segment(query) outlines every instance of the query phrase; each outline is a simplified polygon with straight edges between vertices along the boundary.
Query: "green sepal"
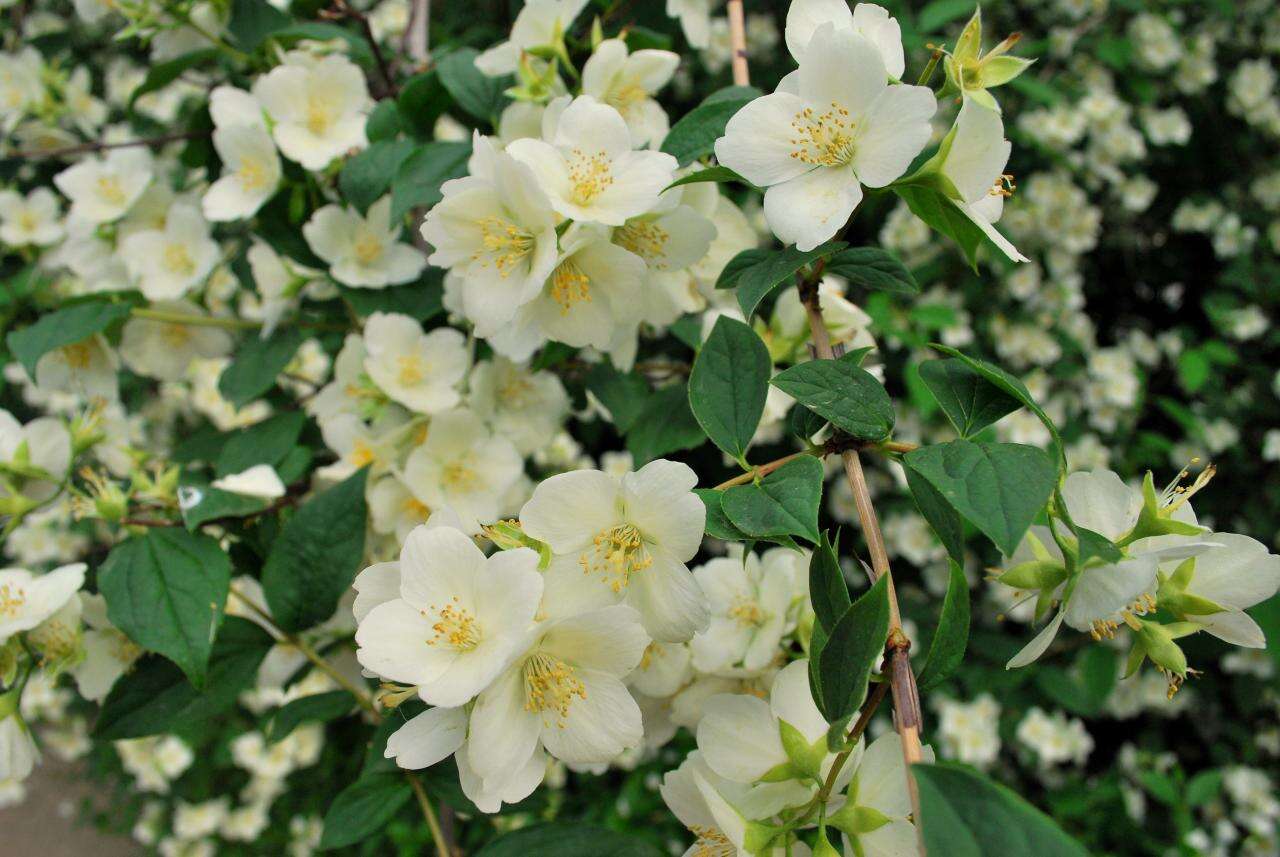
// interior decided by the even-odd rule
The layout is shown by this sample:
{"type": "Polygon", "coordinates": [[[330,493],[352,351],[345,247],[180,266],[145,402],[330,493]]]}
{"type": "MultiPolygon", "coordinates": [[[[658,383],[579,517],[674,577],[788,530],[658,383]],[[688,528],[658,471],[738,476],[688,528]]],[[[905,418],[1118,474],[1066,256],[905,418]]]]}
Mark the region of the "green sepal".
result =
{"type": "Polygon", "coordinates": [[[1174,520],[1166,508],[1161,506],[1159,496],[1155,491],[1153,474],[1149,470],[1144,478],[1142,490],[1143,504],[1138,520],[1132,531],[1121,540],[1122,547],[1143,538],[1165,535],[1174,535],[1195,536],[1206,532],[1206,528],[1174,520]]]}
{"type": "Polygon", "coordinates": [[[1035,590],[1054,589],[1068,577],[1066,567],[1062,563],[1050,560],[1032,560],[1018,565],[1004,572],[997,578],[1000,583],[1021,590],[1035,590]]]}
{"type": "Polygon", "coordinates": [[[845,803],[839,811],[827,817],[827,823],[852,837],[872,832],[889,823],[891,819],[883,813],[871,807],[861,806],[854,806],[854,801],[850,800],[845,803]]]}
{"type": "Polygon", "coordinates": [[[1156,622],[1140,621],[1140,625],[1136,633],[1138,639],[1145,653],[1156,665],[1173,674],[1185,677],[1187,669],[1187,662],[1185,654],[1175,642],[1173,635],[1163,626],[1156,622]]]}
{"type": "Polygon", "coordinates": [[[782,832],[781,828],[776,827],[756,821],[747,820],[746,822],[743,840],[743,849],[752,854],[758,854],[766,851],[775,838],[782,832]]]}
{"type": "Polygon", "coordinates": [[[811,744],[800,731],[785,721],[779,719],[779,729],[781,742],[790,762],[790,767],[802,777],[820,778],[822,765],[827,755],[828,747],[826,735],[811,744]]]}

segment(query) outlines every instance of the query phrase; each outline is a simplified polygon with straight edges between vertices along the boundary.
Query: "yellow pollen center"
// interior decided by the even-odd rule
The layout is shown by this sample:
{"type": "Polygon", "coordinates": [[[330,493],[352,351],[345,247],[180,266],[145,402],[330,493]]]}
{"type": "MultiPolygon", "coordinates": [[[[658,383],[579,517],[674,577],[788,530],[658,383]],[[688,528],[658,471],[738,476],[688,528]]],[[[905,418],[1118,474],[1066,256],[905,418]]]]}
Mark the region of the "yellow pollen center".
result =
{"type": "Polygon", "coordinates": [[[366,228],[362,227],[358,229],[357,235],[353,243],[353,251],[358,262],[362,265],[370,265],[379,260],[383,253],[384,249],[382,241],[366,228]]]}
{"type": "Polygon", "coordinates": [[[264,160],[257,157],[245,157],[240,162],[236,175],[244,192],[251,192],[265,189],[268,183],[267,170],[264,160]]]}
{"type": "Polygon", "coordinates": [[[174,242],[166,244],[162,254],[162,263],[167,270],[174,274],[181,276],[191,276],[195,270],[195,265],[185,245],[174,242]]]}
{"type": "Polygon", "coordinates": [[[633,221],[617,229],[614,234],[614,243],[639,256],[652,267],[666,270],[665,251],[670,237],[669,233],[655,222],[649,221],[633,221]]]}
{"type": "Polygon", "coordinates": [[[734,857],[737,853],[737,849],[723,832],[715,828],[696,825],[689,828],[697,838],[688,857],[734,857]]]}
{"type": "Polygon", "coordinates": [[[614,107],[621,113],[626,113],[628,109],[645,101],[648,95],[644,87],[632,81],[619,84],[611,87],[604,100],[608,104],[614,107]]]}
{"type": "Polygon", "coordinates": [[[434,612],[438,620],[431,626],[436,635],[427,641],[428,646],[446,646],[458,651],[470,651],[478,645],[481,639],[481,632],[472,613],[460,605],[456,596],[441,609],[433,605],[427,611],[423,611],[424,616],[434,612]]]}
{"type": "Polygon", "coordinates": [[[569,171],[569,178],[571,190],[571,199],[575,204],[583,206],[589,205],[614,182],[611,173],[611,160],[605,153],[599,152],[589,155],[576,147],[571,153],[571,163],[569,171]]]}
{"type": "Polygon", "coordinates": [[[29,211],[24,210],[17,216],[18,224],[21,230],[25,232],[32,232],[38,227],[38,221],[34,214],[29,211]]]}
{"type": "Polygon", "coordinates": [[[1006,173],[997,177],[994,182],[992,187],[988,192],[989,196],[1011,197],[1017,189],[1017,185],[1013,175],[1006,173]]]}
{"type": "Polygon", "coordinates": [[[550,295],[561,307],[562,314],[567,314],[572,306],[579,301],[591,301],[590,279],[572,260],[561,263],[552,273],[550,295]]]}
{"type": "Polygon", "coordinates": [[[518,408],[528,403],[529,396],[533,391],[533,383],[528,379],[515,374],[504,380],[497,390],[497,397],[503,402],[510,406],[518,408]]]}
{"type": "Polygon", "coordinates": [[[415,497],[411,495],[402,502],[401,507],[403,512],[414,519],[425,521],[430,515],[430,508],[415,497]]]}
{"type": "Polygon", "coordinates": [[[309,132],[317,136],[324,136],[330,128],[334,118],[331,105],[322,95],[313,93],[308,96],[305,118],[305,124],[309,132]]]}
{"type": "Polygon", "coordinates": [[[169,348],[177,349],[185,347],[191,341],[191,331],[187,326],[176,324],[166,324],[161,327],[160,334],[161,339],[169,348]]]}
{"type": "Polygon", "coordinates": [[[374,462],[379,458],[374,450],[365,442],[361,440],[356,440],[349,454],[349,459],[353,466],[359,468],[374,462]]]}
{"type": "Polygon", "coordinates": [[[793,147],[790,157],[812,166],[839,166],[851,162],[854,152],[854,133],[855,123],[850,119],[849,111],[837,103],[832,101],[830,108],[820,115],[808,106],[796,114],[791,124],[795,136],[789,141],[793,147]]]}
{"type": "Polygon", "coordinates": [[[464,460],[450,462],[444,467],[441,478],[445,486],[453,491],[466,492],[474,491],[479,486],[479,478],[475,469],[470,466],[468,461],[464,460]]]}
{"type": "Polygon", "coordinates": [[[756,601],[743,597],[738,597],[729,610],[728,615],[737,620],[739,624],[748,627],[754,627],[763,624],[766,618],[765,614],[756,601]]]}
{"type": "Polygon", "coordinates": [[[480,262],[482,267],[492,261],[502,279],[508,277],[524,257],[531,251],[535,244],[534,236],[507,220],[492,215],[475,221],[481,233],[480,237],[482,249],[475,252],[472,258],[480,262]]]}
{"type": "Polygon", "coordinates": [[[652,559],[644,543],[640,531],[633,525],[623,524],[601,532],[593,538],[593,548],[580,557],[579,562],[585,573],[600,572],[614,591],[619,592],[628,585],[630,576],[652,565],[652,559]]]}
{"type": "Polygon", "coordinates": [[[0,584],[0,616],[16,616],[26,601],[25,592],[22,588],[12,587],[8,584],[0,584]]]}
{"type": "Polygon", "coordinates": [[[586,689],[584,683],[576,677],[573,667],[547,653],[537,652],[525,661],[523,669],[525,692],[525,710],[534,713],[553,712],[559,726],[564,727],[574,697],[586,699],[586,689]]]}
{"type": "Polygon", "coordinates": [[[89,368],[92,362],[92,348],[86,341],[65,346],[61,349],[67,365],[76,370],[84,370],[89,368]]]}
{"type": "Polygon", "coordinates": [[[400,384],[406,386],[413,386],[421,383],[426,378],[426,368],[419,354],[407,354],[397,357],[397,364],[398,368],[397,379],[400,384]]]}
{"type": "Polygon", "coordinates": [[[100,197],[106,202],[112,205],[123,205],[127,199],[118,177],[113,175],[107,175],[98,177],[97,184],[97,190],[100,197]]]}

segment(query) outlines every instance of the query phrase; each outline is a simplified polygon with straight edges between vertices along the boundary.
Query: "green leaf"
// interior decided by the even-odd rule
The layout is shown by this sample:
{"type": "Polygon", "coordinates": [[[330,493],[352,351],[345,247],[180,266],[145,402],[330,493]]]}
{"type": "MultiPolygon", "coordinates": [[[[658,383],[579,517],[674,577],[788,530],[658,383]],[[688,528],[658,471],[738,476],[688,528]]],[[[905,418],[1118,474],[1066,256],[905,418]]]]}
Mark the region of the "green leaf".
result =
{"type": "Polygon", "coordinates": [[[788,414],[788,431],[798,439],[807,444],[811,442],[814,435],[827,425],[828,421],[816,414],[808,408],[797,403],[788,414]]]}
{"type": "Polygon", "coordinates": [[[346,480],[312,497],[285,523],[271,550],[262,572],[264,593],[275,621],[283,630],[292,632],[305,630],[329,618],[336,608],[338,601],[350,586],[362,563],[366,523],[365,486],[368,470],[362,469],[346,480]]]}
{"type": "Polygon", "coordinates": [[[1053,455],[1059,462],[1061,467],[1065,467],[1065,461],[1062,441],[1056,425],[1036,402],[1023,382],[997,365],[971,357],[956,349],[936,343],[931,343],[930,347],[961,361],[969,368],[1017,400],[1040,419],[1053,439],[1053,455]]]}
{"type": "Polygon", "coordinates": [[[1035,686],[1050,699],[1073,714],[1086,717],[1094,717],[1100,714],[1117,681],[1117,652],[1102,646],[1088,646],[1077,655],[1071,669],[1067,670],[1051,665],[1045,665],[1035,674],[1035,686]]]}
{"type": "Polygon", "coordinates": [[[1221,791],[1223,782],[1222,772],[1218,770],[1207,770],[1197,774],[1188,782],[1185,792],[1185,801],[1188,807],[1194,808],[1205,805],[1217,798],[1221,791]]]}
{"type": "Polygon", "coordinates": [[[713,443],[726,454],[745,465],[745,452],[755,432],[764,409],[772,366],[768,350],[758,334],[748,325],[726,316],[720,316],[694,361],[688,385],[690,407],[695,417],[713,443]]]}
{"type": "Polygon", "coordinates": [[[384,140],[370,144],[369,148],[347,160],[343,166],[338,181],[340,191],[345,199],[363,213],[390,189],[392,180],[401,164],[418,147],[410,140],[384,140]]]}
{"type": "Polygon", "coordinates": [[[174,527],[155,527],[140,536],[132,536],[114,547],[98,571],[98,587],[106,600],[109,620],[139,646],[167,657],[182,669],[196,689],[203,688],[215,633],[223,615],[231,574],[230,560],[215,539],[174,527]]]}
{"type": "Polygon", "coordinates": [[[473,48],[463,48],[450,53],[440,60],[437,66],[440,81],[458,105],[474,118],[496,126],[498,117],[509,100],[504,94],[510,83],[510,77],[490,77],[479,70],[474,63],[479,52],[473,48]]]}
{"type": "Polygon", "coordinates": [[[414,76],[401,87],[397,102],[401,128],[408,134],[422,141],[431,139],[437,119],[448,110],[452,103],[452,99],[442,83],[436,70],[430,70],[414,76]]]}
{"type": "Polygon", "coordinates": [[[376,312],[383,312],[407,315],[419,321],[426,321],[443,312],[443,284],[444,270],[429,266],[416,282],[376,289],[354,288],[343,286],[338,287],[340,293],[357,315],[366,318],[376,312]]]}
{"type": "Polygon", "coordinates": [[[815,359],[791,367],[776,375],[771,383],[803,405],[855,439],[866,441],[879,441],[888,437],[895,423],[893,407],[886,391],[878,380],[851,360],[815,359]]]}
{"type": "Polygon", "coordinates": [[[937,628],[932,639],[925,663],[919,674],[917,682],[919,690],[923,691],[935,686],[944,680],[959,667],[964,655],[968,640],[970,621],[970,596],[968,582],[960,565],[954,561],[949,563],[950,569],[949,581],[937,628]]]}
{"type": "Polygon", "coordinates": [[[632,453],[636,468],[649,461],[680,450],[693,448],[703,443],[705,435],[690,409],[686,383],[678,383],[653,392],[646,401],[643,409],[626,435],[626,447],[632,453]]]}
{"type": "Polygon", "coordinates": [[[385,99],[376,103],[366,122],[366,134],[371,146],[380,142],[393,140],[401,129],[400,119],[396,102],[389,99],[385,99]]]}
{"type": "Polygon", "coordinates": [[[889,626],[888,574],[880,576],[873,586],[848,608],[831,630],[817,658],[821,700],[815,700],[823,715],[830,724],[847,718],[859,708],[865,696],[872,669],[883,654],[889,626]]]}
{"type": "Polygon", "coordinates": [[[239,408],[267,392],[275,385],[276,379],[292,359],[304,339],[304,334],[298,327],[278,329],[267,339],[251,337],[239,347],[233,360],[223,371],[218,382],[218,390],[230,403],[239,408]]]}
{"type": "Polygon", "coordinates": [[[853,286],[905,295],[915,295],[920,293],[920,288],[914,277],[898,258],[888,251],[874,247],[859,247],[846,249],[829,258],[824,272],[843,277],[853,286]]]}
{"type": "Polygon", "coordinates": [[[131,112],[138,99],[145,95],[162,89],[170,84],[186,71],[218,58],[220,51],[216,48],[203,48],[150,67],[142,83],[130,95],[128,108],[131,112]]]}
{"type": "Polygon", "coordinates": [[[103,704],[94,728],[94,737],[103,740],[117,740],[165,733],[213,718],[234,706],[240,694],[255,681],[259,666],[275,642],[267,632],[253,623],[238,617],[226,617],[210,658],[204,690],[199,692],[189,683],[180,669],[170,661],[156,656],[146,656],[116,682],[103,704]]]}
{"type": "Polygon", "coordinates": [[[718,289],[736,287],[738,300],[745,317],[749,320],[762,300],[776,288],[792,278],[797,272],[808,264],[844,248],[844,241],[831,241],[808,251],[799,251],[794,246],[779,250],[746,250],[731,259],[715,285],[718,289]]]}
{"type": "Polygon", "coordinates": [[[851,600],[838,557],[838,534],[834,544],[829,538],[827,533],[823,532],[819,541],[811,555],[809,567],[809,585],[810,597],[817,622],[829,633],[848,610],[851,600]]]}
{"type": "Polygon", "coordinates": [[[743,533],[732,523],[724,513],[722,505],[722,498],[723,492],[715,489],[693,489],[706,506],[706,514],[705,533],[711,537],[729,541],[748,541],[751,537],[743,533]]]}
{"type": "Polygon", "coordinates": [[[1160,802],[1171,807],[1177,807],[1181,802],[1178,787],[1167,774],[1153,770],[1147,770],[1138,772],[1138,779],[1147,791],[1160,802]]]}
{"type": "Polygon", "coordinates": [[[277,9],[263,0],[231,0],[231,13],[227,25],[227,29],[237,45],[247,52],[255,51],[269,36],[278,31],[290,26],[293,22],[289,15],[277,9]]]}
{"type": "Polygon", "coordinates": [[[991,383],[962,361],[956,358],[925,361],[919,367],[919,374],[961,437],[970,437],[1021,407],[1021,402],[1000,387],[991,383]]]}
{"type": "Polygon", "coordinates": [[[271,744],[277,742],[290,735],[292,731],[305,722],[326,722],[347,715],[355,706],[355,702],[351,694],[344,690],[309,695],[295,699],[278,709],[272,717],[266,731],[267,738],[271,744]]]}
{"type": "Polygon", "coordinates": [[[352,845],[382,831],[395,816],[411,799],[412,791],[407,779],[399,773],[391,772],[364,776],[338,793],[326,813],[320,847],[323,851],[352,845]]]}
{"type": "Polygon", "coordinates": [[[213,488],[203,481],[188,477],[180,485],[179,504],[184,524],[189,531],[193,531],[210,520],[227,517],[246,517],[263,511],[271,504],[263,498],[240,495],[213,488]]]}
{"type": "Polygon", "coordinates": [[[664,191],[672,188],[689,184],[711,182],[720,183],[737,182],[753,188],[752,184],[732,169],[722,166],[713,166],[689,174],[677,179],[667,186],[664,191]]]}
{"type": "Polygon", "coordinates": [[[819,540],[817,521],[823,483],[823,467],[814,456],[803,455],[786,463],[756,483],[731,487],[723,491],[722,506],[725,514],[738,529],[752,537],[763,538],[797,534],[816,544],[819,540]]]}
{"type": "Polygon", "coordinates": [[[940,764],[916,764],[912,766],[920,797],[923,842],[927,853],[958,857],[991,857],[995,855],[1034,855],[1038,857],[1088,857],[1088,852],[1068,836],[1048,817],[1010,790],[965,767],[944,763],[940,764]]]}
{"type": "Polygon", "coordinates": [[[1042,509],[1056,484],[1057,474],[1052,462],[1044,452],[1028,445],[997,443],[978,443],[962,440],[923,447],[909,453],[903,458],[906,466],[927,480],[947,503],[989,537],[1006,556],[1013,553],[1033,520],[1042,509]]]}
{"type": "Polygon", "coordinates": [[[662,144],[661,150],[675,157],[681,166],[711,154],[717,139],[724,134],[726,124],[735,113],[748,103],[763,94],[760,90],[749,86],[730,86],[711,94],[672,126],[662,144]]]}
{"type": "Polygon", "coordinates": [[[979,227],[945,195],[933,187],[916,184],[893,187],[894,192],[905,201],[912,212],[937,232],[951,239],[959,246],[971,268],[977,269],[976,259],[978,247],[989,244],[1002,259],[1003,254],[979,227]]]}
{"type": "Polygon", "coordinates": [[[916,506],[934,531],[952,559],[963,564],[964,560],[964,526],[960,515],[942,495],[926,479],[908,467],[904,469],[909,489],[916,506]]]}
{"type": "Polygon", "coordinates": [[[1077,538],[1077,546],[1078,552],[1077,561],[1080,567],[1084,567],[1090,560],[1096,558],[1108,563],[1115,563],[1123,559],[1123,554],[1117,546],[1104,536],[1091,530],[1078,526],[1073,523],[1072,529],[1077,538]]]}
{"type": "Polygon", "coordinates": [[[634,371],[622,373],[607,361],[595,364],[588,372],[585,381],[587,387],[608,411],[618,432],[625,435],[633,426],[641,415],[649,396],[649,386],[645,379],[634,371]]]}
{"type": "Polygon", "coordinates": [[[43,355],[60,347],[77,343],[129,316],[131,309],[129,304],[95,300],[69,306],[41,316],[36,322],[25,328],[9,332],[6,339],[9,350],[23,365],[31,378],[35,378],[37,364],[43,355]]]}
{"type": "Polygon", "coordinates": [[[318,42],[332,41],[338,39],[345,41],[345,51],[353,61],[366,68],[372,66],[375,61],[367,41],[362,35],[351,29],[330,23],[318,21],[304,21],[280,29],[271,34],[271,39],[282,46],[287,47],[301,40],[310,40],[318,42]]]}
{"type": "Polygon", "coordinates": [[[306,420],[305,414],[300,411],[284,411],[261,422],[234,432],[228,437],[217,459],[216,472],[219,477],[239,473],[255,465],[266,464],[275,467],[295,446],[306,420]]]}
{"type": "Polygon", "coordinates": [[[1193,348],[1185,350],[1179,354],[1177,361],[1177,368],[1179,380],[1183,388],[1189,393],[1195,393],[1201,390],[1210,379],[1213,373],[1212,363],[1207,355],[1203,350],[1193,348]]]}
{"type": "Polygon", "coordinates": [[[476,852],[476,857],[600,857],[605,854],[611,857],[660,857],[664,852],[656,846],[640,838],[606,828],[572,822],[551,822],[523,828],[496,838],[476,852]]]}
{"type": "Polygon", "coordinates": [[[442,198],[441,187],[446,181],[466,175],[468,159],[471,153],[471,142],[435,142],[424,144],[402,161],[391,184],[392,194],[392,205],[391,218],[394,224],[413,208],[429,208],[442,198]]]}

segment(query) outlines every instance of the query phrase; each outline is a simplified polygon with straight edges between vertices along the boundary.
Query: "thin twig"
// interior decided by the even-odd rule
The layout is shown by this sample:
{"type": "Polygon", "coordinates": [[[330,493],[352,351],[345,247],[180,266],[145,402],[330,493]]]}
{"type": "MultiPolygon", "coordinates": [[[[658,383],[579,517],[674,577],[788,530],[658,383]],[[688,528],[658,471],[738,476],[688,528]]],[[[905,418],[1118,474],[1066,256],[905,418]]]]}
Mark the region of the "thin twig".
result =
{"type": "Polygon", "coordinates": [[[436,847],[438,857],[453,857],[454,852],[450,849],[430,800],[417,775],[412,772],[406,772],[406,777],[412,789],[427,823],[436,847]]]}
{"type": "Polygon", "coordinates": [[[716,485],[713,490],[720,490],[752,482],[756,478],[765,476],[789,462],[804,455],[817,455],[821,453],[821,449],[806,449],[754,467],[750,470],[716,485]]]}
{"type": "Polygon", "coordinates": [[[406,53],[418,64],[423,64],[429,59],[429,36],[430,0],[412,0],[409,22],[402,39],[402,51],[406,53]]]}
{"type": "Polygon", "coordinates": [[[730,34],[733,80],[735,85],[744,86],[749,85],[749,69],[748,65],[743,0],[728,0],[727,7],[730,34]]]}
{"type": "Polygon", "coordinates": [[[398,87],[380,45],[373,32],[368,16],[351,6],[344,0],[333,0],[333,9],[320,11],[320,17],[331,20],[350,18],[357,21],[370,48],[385,84],[385,93],[395,99],[398,95],[398,87]]]}
{"type": "Polygon", "coordinates": [[[93,141],[56,149],[19,151],[1,155],[0,158],[36,159],[59,157],[124,148],[140,146],[154,147],[181,140],[201,138],[211,135],[212,131],[191,131],[187,132],[178,132],[152,137],[112,143],[93,141]]]}

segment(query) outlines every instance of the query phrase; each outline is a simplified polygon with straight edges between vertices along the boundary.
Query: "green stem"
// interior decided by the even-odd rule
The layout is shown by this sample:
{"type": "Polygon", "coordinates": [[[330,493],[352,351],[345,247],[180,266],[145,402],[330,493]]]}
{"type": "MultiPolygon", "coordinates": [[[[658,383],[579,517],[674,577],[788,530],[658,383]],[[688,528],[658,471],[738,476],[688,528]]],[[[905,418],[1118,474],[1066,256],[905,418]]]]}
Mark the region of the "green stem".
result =
{"type": "MultiPolygon", "coordinates": [[[[136,307],[130,312],[133,317],[166,323],[194,326],[217,327],[225,329],[260,329],[263,322],[246,319],[227,317],[207,316],[148,308],[136,307]]],[[[301,320],[294,323],[300,328],[341,332],[350,329],[344,325],[326,322],[313,322],[301,320]]]]}

